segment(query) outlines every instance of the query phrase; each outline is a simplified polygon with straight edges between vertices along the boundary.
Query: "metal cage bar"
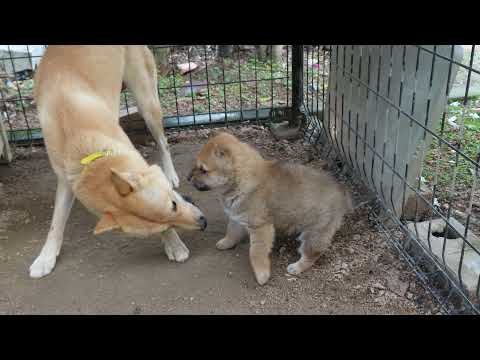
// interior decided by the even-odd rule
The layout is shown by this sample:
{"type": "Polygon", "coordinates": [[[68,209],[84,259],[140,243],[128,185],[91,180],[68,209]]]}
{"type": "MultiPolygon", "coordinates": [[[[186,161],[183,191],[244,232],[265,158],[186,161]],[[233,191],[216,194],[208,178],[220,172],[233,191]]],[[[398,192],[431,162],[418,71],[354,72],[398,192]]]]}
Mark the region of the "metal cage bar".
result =
{"type": "MultiPolygon", "coordinates": [[[[260,59],[253,47],[244,49],[237,45],[236,51],[220,54],[218,45],[148,45],[156,58],[158,69],[158,90],[164,114],[165,127],[171,129],[175,128],[207,126],[228,126],[229,123],[262,122],[274,121],[278,113],[287,112],[292,103],[290,97],[292,93],[291,45],[285,45],[280,59],[274,59],[271,50],[269,57],[260,59]]],[[[33,73],[42,55],[33,54],[27,45],[20,53],[6,45],[4,52],[0,52],[0,109],[5,120],[9,142],[17,144],[31,144],[43,141],[33,98],[33,73]]],[[[135,99],[127,88],[122,92],[120,111],[128,119],[137,111],[135,99]]],[[[145,126],[139,126],[131,131],[148,132],[145,126]]]]}
{"type": "MultiPolygon", "coordinates": [[[[304,63],[306,76],[310,81],[315,74],[328,71],[328,79],[323,78],[324,94],[306,91],[303,107],[307,118],[306,132],[325,152],[337,154],[345,164],[375,195],[377,206],[371,210],[373,217],[386,238],[407,262],[445,313],[480,313],[480,236],[480,221],[476,221],[475,199],[480,198],[477,187],[480,143],[480,123],[475,122],[480,116],[480,104],[472,93],[472,85],[480,84],[476,77],[480,70],[475,55],[475,45],[471,46],[469,52],[457,45],[395,45],[375,46],[328,45],[318,56],[324,57],[324,62],[316,61],[323,68],[316,70],[309,61],[304,63]],[[461,102],[452,102],[462,90],[461,102]],[[403,236],[395,236],[396,230],[400,230],[403,236]],[[315,101],[322,103],[317,107],[315,101]]],[[[320,45],[315,50],[320,52],[320,45]]]]}

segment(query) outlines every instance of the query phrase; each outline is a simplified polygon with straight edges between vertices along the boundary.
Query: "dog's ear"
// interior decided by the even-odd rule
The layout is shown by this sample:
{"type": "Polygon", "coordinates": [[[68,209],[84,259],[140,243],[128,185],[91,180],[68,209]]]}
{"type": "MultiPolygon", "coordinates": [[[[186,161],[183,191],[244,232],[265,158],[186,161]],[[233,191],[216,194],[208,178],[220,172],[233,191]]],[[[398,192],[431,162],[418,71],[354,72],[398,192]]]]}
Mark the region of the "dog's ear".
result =
{"type": "Polygon", "coordinates": [[[112,168],[111,171],[111,179],[116,189],[120,194],[120,195],[125,196],[129,194],[134,191],[138,190],[140,187],[140,181],[141,175],[139,174],[127,172],[121,172],[116,170],[112,168]]]}
{"type": "Polygon", "coordinates": [[[119,214],[116,219],[123,232],[137,236],[144,237],[163,232],[170,228],[170,224],[161,224],[148,221],[135,216],[130,214],[119,214]]]}
{"type": "Polygon", "coordinates": [[[226,148],[220,145],[216,144],[215,143],[214,149],[214,153],[216,157],[221,158],[225,158],[229,156],[230,155],[230,151],[226,148]]]}
{"type": "Polygon", "coordinates": [[[95,228],[94,235],[98,235],[112,230],[121,229],[123,232],[142,237],[151,236],[151,235],[161,233],[169,229],[172,225],[151,222],[137,217],[133,215],[129,214],[115,213],[115,215],[111,213],[104,213],[95,228]]]}
{"type": "Polygon", "coordinates": [[[94,230],[94,235],[98,235],[108,231],[110,231],[121,228],[120,227],[120,226],[115,219],[113,215],[109,213],[104,213],[101,218],[97,224],[94,230]]]}
{"type": "Polygon", "coordinates": [[[125,214],[117,213],[114,215],[110,213],[105,213],[98,222],[94,232],[95,236],[105,232],[120,229],[124,232],[130,234],[137,236],[144,237],[164,232],[170,228],[170,224],[160,224],[147,221],[130,214],[125,214]]]}

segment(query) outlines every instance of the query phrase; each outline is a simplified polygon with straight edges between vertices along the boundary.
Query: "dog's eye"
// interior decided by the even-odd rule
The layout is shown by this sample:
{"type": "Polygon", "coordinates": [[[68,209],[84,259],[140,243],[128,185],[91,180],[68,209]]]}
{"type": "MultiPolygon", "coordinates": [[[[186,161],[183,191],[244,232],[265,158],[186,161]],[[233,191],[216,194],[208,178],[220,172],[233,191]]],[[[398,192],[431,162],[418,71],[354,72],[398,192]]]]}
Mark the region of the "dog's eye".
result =
{"type": "Polygon", "coordinates": [[[172,208],[173,212],[176,212],[177,210],[177,203],[174,201],[172,201],[172,208]]]}

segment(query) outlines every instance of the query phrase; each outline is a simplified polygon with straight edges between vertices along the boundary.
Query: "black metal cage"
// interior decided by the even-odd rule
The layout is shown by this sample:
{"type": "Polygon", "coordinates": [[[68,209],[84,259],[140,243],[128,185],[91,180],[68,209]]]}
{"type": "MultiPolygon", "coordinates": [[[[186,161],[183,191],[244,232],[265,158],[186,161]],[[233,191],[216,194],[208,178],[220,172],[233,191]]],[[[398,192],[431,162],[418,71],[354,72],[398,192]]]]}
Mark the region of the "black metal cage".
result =
{"type": "MultiPolygon", "coordinates": [[[[158,67],[158,87],[166,128],[176,128],[188,126],[224,125],[231,123],[250,121],[258,122],[281,116],[292,106],[291,99],[292,84],[291,67],[291,46],[285,46],[276,54],[267,47],[264,52],[253,46],[228,46],[229,52],[222,51],[225,46],[201,46],[151,45],[158,67]]],[[[0,107],[12,143],[31,143],[42,139],[40,127],[33,99],[33,82],[32,75],[40,55],[34,55],[27,46],[22,49],[8,47],[0,55],[0,107]]],[[[120,117],[127,117],[137,111],[135,100],[129,90],[122,90],[120,117]]],[[[146,131],[146,128],[136,130],[146,131]]]]}
{"type": "Polygon", "coordinates": [[[304,78],[305,84],[304,112],[307,119],[305,129],[309,138],[319,146],[326,156],[331,155],[343,163],[354,179],[361,181],[375,194],[375,200],[370,205],[372,219],[389,242],[398,250],[439,304],[444,313],[479,313],[480,263],[480,247],[478,213],[479,209],[477,184],[480,137],[479,106],[479,65],[474,46],[440,45],[380,45],[376,46],[344,45],[329,45],[328,50],[329,56],[321,56],[317,48],[305,52],[304,78]]]}

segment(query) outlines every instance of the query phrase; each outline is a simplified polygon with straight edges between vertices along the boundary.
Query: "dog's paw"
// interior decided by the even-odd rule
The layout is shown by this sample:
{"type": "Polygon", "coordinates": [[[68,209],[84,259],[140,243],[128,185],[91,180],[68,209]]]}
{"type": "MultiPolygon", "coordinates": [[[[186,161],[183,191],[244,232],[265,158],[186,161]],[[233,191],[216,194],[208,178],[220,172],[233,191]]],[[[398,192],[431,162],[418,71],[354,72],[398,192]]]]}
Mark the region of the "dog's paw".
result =
{"type": "Polygon", "coordinates": [[[227,238],[223,238],[216,243],[216,248],[219,250],[225,250],[233,248],[236,244],[237,243],[227,238]]]}
{"type": "Polygon", "coordinates": [[[173,164],[167,163],[165,165],[164,163],[165,174],[167,178],[171,183],[173,187],[174,188],[178,188],[180,184],[180,181],[178,176],[173,166],[173,164]]]}
{"type": "Polygon", "coordinates": [[[39,255],[30,267],[29,269],[30,273],[30,277],[36,279],[41,278],[51,273],[56,263],[56,256],[45,256],[39,255]]]}
{"type": "Polygon", "coordinates": [[[169,177],[169,179],[172,184],[173,188],[178,188],[180,184],[180,181],[178,176],[175,171],[169,177]]]}
{"type": "Polygon", "coordinates": [[[187,247],[182,243],[184,242],[178,241],[173,242],[167,241],[169,242],[164,242],[164,249],[167,256],[170,261],[181,262],[182,262],[186,261],[189,257],[189,251],[187,247]]]}
{"type": "Polygon", "coordinates": [[[287,267],[287,272],[292,275],[299,275],[305,270],[300,261],[296,261],[298,262],[290,264],[287,267]]]}
{"type": "Polygon", "coordinates": [[[270,277],[270,271],[255,271],[255,275],[257,282],[259,285],[263,285],[267,283],[270,277]]]}

